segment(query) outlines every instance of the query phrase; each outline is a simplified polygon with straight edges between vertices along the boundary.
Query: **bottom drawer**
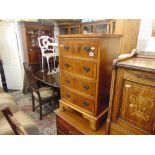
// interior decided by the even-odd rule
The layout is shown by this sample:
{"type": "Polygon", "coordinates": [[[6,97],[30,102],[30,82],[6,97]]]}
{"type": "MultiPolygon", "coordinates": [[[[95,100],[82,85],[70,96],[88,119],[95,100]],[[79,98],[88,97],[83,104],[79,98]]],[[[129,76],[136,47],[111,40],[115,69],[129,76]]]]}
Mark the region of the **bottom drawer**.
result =
{"type": "Polygon", "coordinates": [[[87,112],[88,113],[92,114],[94,113],[94,109],[95,101],[92,99],[84,97],[74,92],[70,91],[71,90],[64,88],[66,87],[62,87],[62,100],[64,99],[77,106],[81,108],[87,112]]]}
{"type": "Polygon", "coordinates": [[[56,116],[57,128],[57,134],[60,135],[83,135],[81,132],[72,126],[67,122],[65,120],[58,116],[56,116]]]}

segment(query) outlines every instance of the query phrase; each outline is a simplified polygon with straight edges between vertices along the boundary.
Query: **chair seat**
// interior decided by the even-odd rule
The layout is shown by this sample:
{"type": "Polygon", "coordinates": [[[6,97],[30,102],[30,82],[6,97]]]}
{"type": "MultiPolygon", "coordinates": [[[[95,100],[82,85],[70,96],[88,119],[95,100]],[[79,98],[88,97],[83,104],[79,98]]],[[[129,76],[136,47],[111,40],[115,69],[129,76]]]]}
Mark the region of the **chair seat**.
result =
{"type": "Polygon", "coordinates": [[[14,97],[7,93],[3,92],[4,93],[0,93],[0,98],[8,98],[14,100],[14,97]]]}
{"type": "MultiPolygon", "coordinates": [[[[0,107],[5,106],[3,105],[7,105],[10,109],[12,113],[14,113],[18,111],[18,108],[16,102],[15,103],[14,99],[10,98],[12,97],[8,98],[10,97],[3,98],[5,97],[0,97],[0,107]]],[[[0,120],[3,116],[3,115],[1,111],[0,112],[0,120]]]]}
{"type": "MultiPolygon", "coordinates": [[[[52,97],[53,97],[53,90],[51,88],[47,87],[43,87],[39,89],[39,94],[40,92],[41,99],[46,99],[52,97]]],[[[34,97],[38,99],[38,94],[35,92],[33,92],[33,95],[36,96],[34,97]]]]}
{"type": "MultiPolygon", "coordinates": [[[[37,124],[31,119],[23,112],[21,111],[17,111],[19,112],[13,113],[14,116],[23,127],[24,127],[28,134],[33,135],[37,135],[39,134],[39,130],[37,124]]],[[[12,129],[7,121],[5,117],[1,119],[0,120],[0,135],[14,135],[14,133],[12,129]]]]}

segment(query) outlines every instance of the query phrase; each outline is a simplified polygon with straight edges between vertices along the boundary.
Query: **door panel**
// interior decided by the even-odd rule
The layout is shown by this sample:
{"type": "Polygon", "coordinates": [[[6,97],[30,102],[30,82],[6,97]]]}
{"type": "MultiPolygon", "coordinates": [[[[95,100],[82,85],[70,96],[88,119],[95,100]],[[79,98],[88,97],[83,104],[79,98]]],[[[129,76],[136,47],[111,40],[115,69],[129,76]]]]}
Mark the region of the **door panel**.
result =
{"type": "Polygon", "coordinates": [[[3,64],[5,74],[6,78],[6,82],[7,82],[8,89],[14,89],[19,90],[17,89],[22,89],[23,85],[22,72],[22,70],[20,62],[19,52],[16,34],[15,29],[15,23],[13,22],[2,22],[0,25],[0,53],[3,64]]]}
{"type": "Polygon", "coordinates": [[[121,106],[120,116],[122,119],[139,128],[145,131],[150,132],[151,132],[151,122],[153,121],[151,117],[155,104],[155,87],[145,85],[145,88],[144,85],[126,80],[124,81],[123,90],[122,107],[121,106]]]}

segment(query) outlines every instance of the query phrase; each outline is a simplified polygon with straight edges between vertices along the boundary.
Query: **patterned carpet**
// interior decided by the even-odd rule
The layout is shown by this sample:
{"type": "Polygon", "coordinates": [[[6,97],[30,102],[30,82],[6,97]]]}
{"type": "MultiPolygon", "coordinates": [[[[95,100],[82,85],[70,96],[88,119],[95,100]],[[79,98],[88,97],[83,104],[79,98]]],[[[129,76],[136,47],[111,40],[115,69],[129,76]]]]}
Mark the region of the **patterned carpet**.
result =
{"type": "MultiPolygon", "coordinates": [[[[56,129],[56,117],[54,113],[53,112],[47,115],[43,116],[42,120],[39,119],[39,112],[35,111],[34,113],[32,110],[32,102],[31,95],[32,94],[28,93],[25,95],[20,91],[18,91],[10,94],[13,96],[14,96],[16,101],[18,105],[19,110],[23,111],[24,112],[38,124],[40,135],[55,135],[57,134],[56,129]]],[[[44,109],[43,112],[47,111],[46,107],[42,108],[44,109]]]]}

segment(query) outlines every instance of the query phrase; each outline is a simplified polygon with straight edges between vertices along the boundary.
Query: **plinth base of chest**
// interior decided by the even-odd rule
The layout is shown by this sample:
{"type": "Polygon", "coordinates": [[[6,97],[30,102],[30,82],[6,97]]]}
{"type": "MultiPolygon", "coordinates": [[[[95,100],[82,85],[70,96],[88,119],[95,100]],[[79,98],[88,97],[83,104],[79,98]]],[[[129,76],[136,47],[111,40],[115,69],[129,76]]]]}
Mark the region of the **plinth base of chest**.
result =
{"type": "Polygon", "coordinates": [[[84,118],[88,120],[90,125],[90,128],[94,131],[95,131],[99,128],[102,121],[106,116],[107,112],[108,112],[108,108],[107,108],[101,113],[97,116],[94,116],[83,111],[69,104],[68,103],[61,100],[59,102],[60,106],[60,110],[64,112],[66,111],[70,111],[74,110],[80,112],[83,117],[84,118]]]}

